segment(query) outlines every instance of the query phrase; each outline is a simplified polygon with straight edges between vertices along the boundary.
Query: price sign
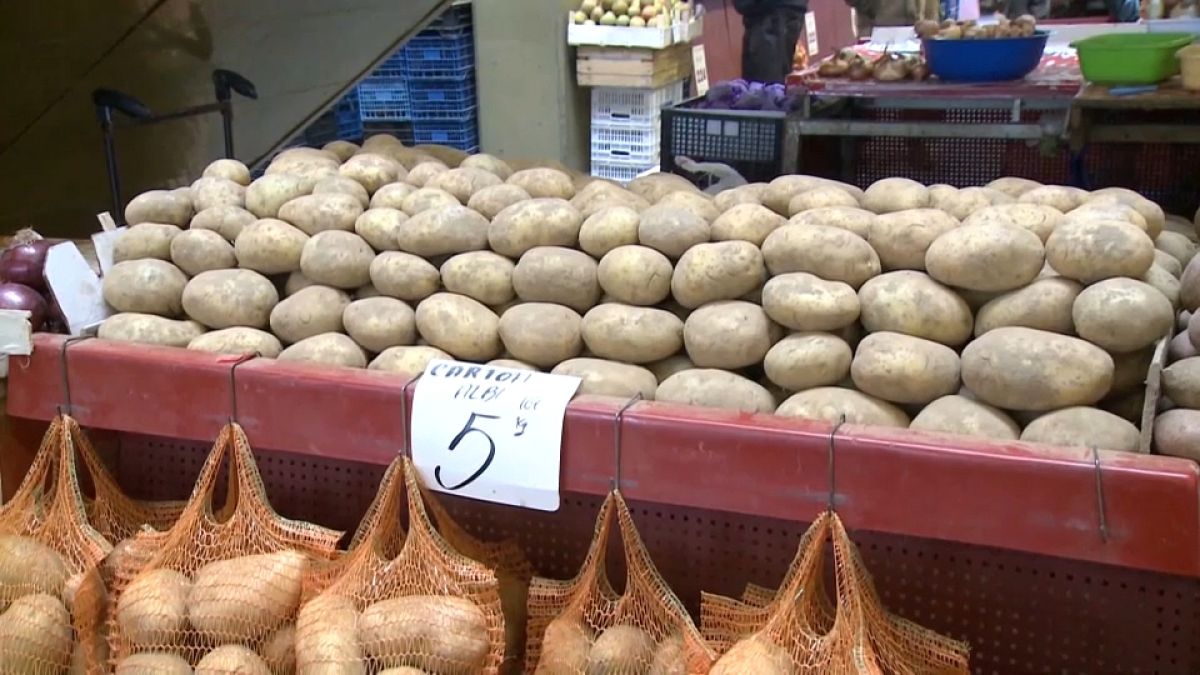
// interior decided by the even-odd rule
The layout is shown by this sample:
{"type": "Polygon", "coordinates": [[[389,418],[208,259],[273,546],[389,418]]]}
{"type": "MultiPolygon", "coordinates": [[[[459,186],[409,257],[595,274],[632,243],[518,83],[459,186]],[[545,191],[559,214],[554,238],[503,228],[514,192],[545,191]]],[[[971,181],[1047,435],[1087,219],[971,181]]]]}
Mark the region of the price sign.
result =
{"type": "Polygon", "coordinates": [[[805,32],[807,39],[807,46],[810,57],[815,60],[819,51],[819,47],[816,17],[814,12],[807,12],[805,15],[805,32]]]}
{"type": "Polygon", "coordinates": [[[433,490],[481,500],[547,511],[557,511],[560,501],[560,468],[562,428],[566,406],[578,389],[580,378],[444,360],[431,361],[416,386],[412,416],[412,459],[425,485],[433,490]]]}
{"type": "Polygon", "coordinates": [[[692,51],[694,70],[694,77],[696,89],[696,94],[701,96],[706,94],[709,89],[709,81],[706,63],[706,53],[703,44],[693,45],[692,51]]]}

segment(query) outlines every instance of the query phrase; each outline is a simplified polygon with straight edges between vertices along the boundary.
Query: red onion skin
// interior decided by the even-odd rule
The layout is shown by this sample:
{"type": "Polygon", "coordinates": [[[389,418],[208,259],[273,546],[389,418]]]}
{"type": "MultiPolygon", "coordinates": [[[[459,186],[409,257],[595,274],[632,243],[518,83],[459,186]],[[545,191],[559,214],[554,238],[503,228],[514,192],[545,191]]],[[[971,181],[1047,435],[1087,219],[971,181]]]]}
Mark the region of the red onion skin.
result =
{"type": "Polygon", "coordinates": [[[41,294],[36,290],[28,286],[12,282],[0,283],[0,309],[19,310],[25,310],[30,312],[30,324],[33,331],[39,331],[43,326],[47,313],[47,303],[41,294]]]}
{"type": "Polygon", "coordinates": [[[45,288],[44,275],[44,268],[47,252],[52,243],[46,240],[36,240],[31,242],[16,244],[9,247],[0,254],[0,279],[17,283],[39,290],[45,288]]]}

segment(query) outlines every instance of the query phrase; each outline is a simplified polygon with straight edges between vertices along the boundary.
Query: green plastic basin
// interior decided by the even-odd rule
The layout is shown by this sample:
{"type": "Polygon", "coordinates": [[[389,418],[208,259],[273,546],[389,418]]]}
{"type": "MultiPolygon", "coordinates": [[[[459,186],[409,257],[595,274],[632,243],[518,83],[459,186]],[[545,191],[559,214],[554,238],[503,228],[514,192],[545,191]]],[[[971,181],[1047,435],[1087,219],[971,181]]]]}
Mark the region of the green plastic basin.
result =
{"type": "Polygon", "coordinates": [[[1179,49],[1192,43],[1195,36],[1189,33],[1148,33],[1142,34],[1119,33],[1093,36],[1071,44],[1077,51],[1082,73],[1086,80],[1101,85],[1142,85],[1158,83],[1179,73],[1179,64],[1174,55],[1179,49]]]}

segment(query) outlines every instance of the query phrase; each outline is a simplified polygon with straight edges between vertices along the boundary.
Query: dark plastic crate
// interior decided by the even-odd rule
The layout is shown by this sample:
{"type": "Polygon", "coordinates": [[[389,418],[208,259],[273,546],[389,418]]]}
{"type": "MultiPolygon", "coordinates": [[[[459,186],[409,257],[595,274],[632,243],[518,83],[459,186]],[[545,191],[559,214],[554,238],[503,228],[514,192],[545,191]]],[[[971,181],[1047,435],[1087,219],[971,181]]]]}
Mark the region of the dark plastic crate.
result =
{"type": "Polygon", "coordinates": [[[449,37],[420,35],[411,39],[404,49],[405,59],[405,75],[409,80],[420,79],[459,79],[473,74],[475,62],[473,34],[465,33],[459,36],[449,37]]]}
{"type": "Polygon", "coordinates": [[[366,78],[362,81],[366,82],[378,80],[388,81],[401,79],[406,77],[406,48],[400,48],[382,63],[366,78]]]}
{"type": "Polygon", "coordinates": [[[360,113],[360,104],[357,89],[352,89],[334,108],[334,114],[339,138],[348,139],[362,137],[362,121],[360,113]]]}
{"type": "Polygon", "coordinates": [[[479,141],[477,121],[473,116],[470,120],[445,123],[417,121],[413,123],[414,141],[418,144],[436,144],[454,147],[467,152],[478,152],[479,141]]]}
{"type": "Polygon", "coordinates": [[[782,173],[785,130],[785,114],[780,112],[720,110],[699,109],[694,106],[702,99],[695,98],[662,110],[662,125],[660,167],[661,171],[675,171],[675,157],[684,156],[697,161],[721,162],[735,168],[749,181],[769,181],[782,173]]]}

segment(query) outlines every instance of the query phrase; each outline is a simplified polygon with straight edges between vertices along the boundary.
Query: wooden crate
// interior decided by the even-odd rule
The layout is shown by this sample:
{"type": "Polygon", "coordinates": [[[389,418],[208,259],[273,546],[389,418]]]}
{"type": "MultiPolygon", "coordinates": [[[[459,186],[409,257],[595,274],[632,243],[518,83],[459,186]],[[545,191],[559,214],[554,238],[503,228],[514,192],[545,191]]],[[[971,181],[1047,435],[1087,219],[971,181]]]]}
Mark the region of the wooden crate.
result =
{"type": "Polygon", "coordinates": [[[692,61],[690,45],[678,44],[662,50],[595,47],[579,47],[577,51],[577,83],[582,86],[640,88],[657,88],[666,84],[692,77],[692,61]]]}

